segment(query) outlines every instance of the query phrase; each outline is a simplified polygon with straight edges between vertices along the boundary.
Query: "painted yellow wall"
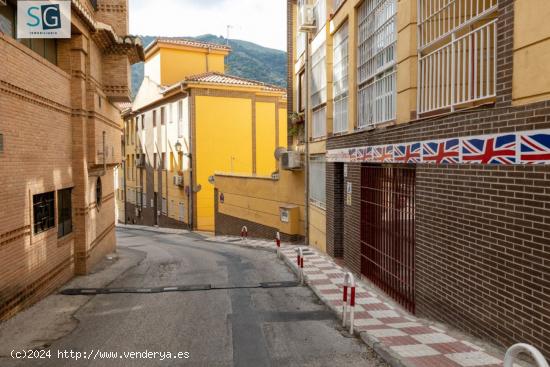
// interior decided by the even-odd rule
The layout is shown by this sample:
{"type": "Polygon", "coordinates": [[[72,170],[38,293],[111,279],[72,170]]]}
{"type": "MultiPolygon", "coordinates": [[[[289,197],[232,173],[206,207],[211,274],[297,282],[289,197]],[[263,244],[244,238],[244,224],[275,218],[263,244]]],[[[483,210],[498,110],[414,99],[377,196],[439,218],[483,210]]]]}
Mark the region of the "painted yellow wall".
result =
{"type": "Polygon", "coordinates": [[[326,252],[326,211],[314,205],[310,205],[309,216],[309,244],[323,252],[326,252]]]}
{"type": "Polygon", "coordinates": [[[256,173],[260,176],[270,176],[277,168],[276,162],[274,158],[274,154],[276,147],[277,130],[276,129],[276,103],[258,102],[256,104],[256,173]]]}
{"type": "Polygon", "coordinates": [[[278,147],[287,147],[288,143],[288,137],[287,139],[288,131],[288,118],[287,109],[285,108],[279,108],[279,138],[278,147]]]}
{"type": "Polygon", "coordinates": [[[397,27],[398,31],[397,40],[397,109],[396,113],[397,123],[403,123],[411,120],[411,113],[416,113],[418,55],[417,50],[417,0],[401,0],[398,2],[397,17],[397,27]]]}
{"type": "Polygon", "coordinates": [[[195,119],[196,134],[195,143],[196,165],[196,184],[202,186],[202,190],[197,195],[197,226],[199,230],[214,231],[214,186],[208,182],[208,177],[217,172],[228,172],[250,174],[252,170],[252,103],[251,99],[201,96],[196,96],[195,101],[195,119]]]}
{"type": "Polygon", "coordinates": [[[178,82],[184,79],[188,76],[209,72],[218,72],[225,73],[224,58],[224,54],[219,53],[215,54],[209,54],[203,50],[187,50],[171,48],[161,48],[160,52],[161,58],[160,62],[161,66],[161,85],[170,85],[178,82]]]}
{"type": "Polygon", "coordinates": [[[515,8],[514,33],[514,59],[513,82],[513,103],[517,105],[550,99],[550,21],[550,8],[547,0],[516,0],[514,4],[515,8]]]}
{"type": "Polygon", "coordinates": [[[278,229],[280,232],[291,235],[304,235],[304,216],[305,212],[304,197],[304,171],[280,171],[280,180],[274,180],[270,178],[246,177],[236,177],[221,175],[216,175],[216,187],[220,193],[224,195],[224,203],[219,202],[219,211],[224,214],[278,229]],[[280,206],[297,205],[299,213],[296,225],[291,229],[291,225],[280,221],[280,206]]]}

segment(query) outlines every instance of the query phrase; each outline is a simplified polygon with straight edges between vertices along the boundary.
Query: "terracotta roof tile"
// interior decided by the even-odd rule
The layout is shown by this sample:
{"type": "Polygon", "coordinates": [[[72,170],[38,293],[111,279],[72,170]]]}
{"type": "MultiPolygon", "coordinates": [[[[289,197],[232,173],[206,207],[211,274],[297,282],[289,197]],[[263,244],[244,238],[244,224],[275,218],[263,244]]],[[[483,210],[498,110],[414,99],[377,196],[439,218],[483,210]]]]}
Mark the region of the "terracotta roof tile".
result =
{"type": "Polygon", "coordinates": [[[218,50],[227,51],[231,51],[231,47],[227,45],[223,45],[212,43],[193,40],[184,39],[180,38],[158,38],[147,46],[145,50],[146,52],[156,44],[159,43],[165,43],[193,47],[218,50]]]}
{"type": "Polygon", "coordinates": [[[286,89],[273,85],[261,82],[238,77],[220,73],[213,72],[206,73],[190,76],[185,79],[186,82],[191,82],[211,84],[215,84],[233,86],[242,86],[259,87],[267,91],[286,92],[286,89]]]}

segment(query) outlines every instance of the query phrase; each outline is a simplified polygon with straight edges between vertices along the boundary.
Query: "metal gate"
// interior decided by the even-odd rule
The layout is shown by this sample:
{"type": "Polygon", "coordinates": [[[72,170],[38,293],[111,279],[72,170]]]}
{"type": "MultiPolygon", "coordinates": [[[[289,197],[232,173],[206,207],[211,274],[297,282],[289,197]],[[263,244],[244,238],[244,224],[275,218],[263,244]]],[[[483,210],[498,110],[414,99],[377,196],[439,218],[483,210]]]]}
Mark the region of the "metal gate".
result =
{"type": "Polygon", "coordinates": [[[411,312],[415,312],[415,202],[416,170],[414,166],[398,165],[374,165],[366,164],[362,166],[361,191],[361,272],[376,285],[411,312]]]}

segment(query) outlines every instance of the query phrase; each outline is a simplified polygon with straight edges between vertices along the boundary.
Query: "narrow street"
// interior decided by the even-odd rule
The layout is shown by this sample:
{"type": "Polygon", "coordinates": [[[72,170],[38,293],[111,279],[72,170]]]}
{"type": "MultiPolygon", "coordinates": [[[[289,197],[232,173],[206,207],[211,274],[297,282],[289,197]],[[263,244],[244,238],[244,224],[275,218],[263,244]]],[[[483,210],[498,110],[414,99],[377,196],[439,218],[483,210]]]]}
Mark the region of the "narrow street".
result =
{"type": "MultiPolygon", "coordinates": [[[[148,294],[115,294],[91,296],[91,300],[74,315],[79,322],[75,330],[51,345],[52,359],[21,362],[16,366],[128,366],[178,366],[182,365],[205,366],[386,366],[357,339],[344,335],[336,318],[316,297],[308,288],[300,287],[257,289],[236,289],[148,294]],[[189,359],[127,359],[119,357],[123,352],[189,352],[189,359]],[[98,351],[120,353],[116,359],[57,360],[57,350],[94,354],[98,351]]],[[[118,229],[118,247],[147,254],[138,266],[130,269],[108,287],[148,287],[210,284],[214,286],[241,287],[266,282],[293,281],[295,277],[274,253],[202,241],[195,234],[183,235],[163,234],[145,231],[118,229]]]]}

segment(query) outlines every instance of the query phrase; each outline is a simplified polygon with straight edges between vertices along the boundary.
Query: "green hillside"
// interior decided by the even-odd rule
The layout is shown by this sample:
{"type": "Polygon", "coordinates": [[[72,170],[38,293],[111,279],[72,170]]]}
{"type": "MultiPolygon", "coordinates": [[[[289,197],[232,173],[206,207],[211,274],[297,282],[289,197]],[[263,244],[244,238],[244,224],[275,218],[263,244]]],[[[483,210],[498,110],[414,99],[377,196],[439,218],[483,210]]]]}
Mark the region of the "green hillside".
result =
{"type": "MultiPolygon", "coordinates": [[[[287,64],[287,59],[286,52],[268,48],[250,42],[239,40],[229,40],[228,43],[232,47],[232,51],[226,61],[226,73],[237,76],[280,86],[286,88],[287,64]]],[[[132,90],[134,96],[136,94],[143,79],[143,62],[132,66],[132,90]]],[[[220,44],[226,44],[227,40],[225,38],[212,35],[204,35],[196,37],[184,37],[184,38],[220,44]]],[[[157,37],[149,36],[141,36],[144,46],[148,45],[157,37]]]]}

